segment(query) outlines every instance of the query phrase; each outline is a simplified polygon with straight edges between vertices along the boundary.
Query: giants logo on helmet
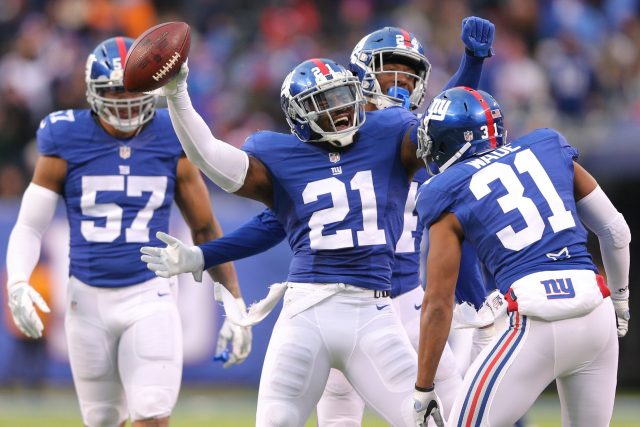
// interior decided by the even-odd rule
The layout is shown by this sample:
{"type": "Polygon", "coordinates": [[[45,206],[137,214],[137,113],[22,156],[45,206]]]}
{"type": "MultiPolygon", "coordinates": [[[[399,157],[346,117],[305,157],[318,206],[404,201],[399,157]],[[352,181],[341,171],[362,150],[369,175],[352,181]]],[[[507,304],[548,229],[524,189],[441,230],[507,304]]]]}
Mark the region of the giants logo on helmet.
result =
{"type": "Polygon", "coordinates": [[[448,109],[451,104],[451,101],[445,99],[437,98],[432,101],[429,107],[428,114],[428,119],[431,120],[441,121],[444,120],[446,113],[448,109]]]}

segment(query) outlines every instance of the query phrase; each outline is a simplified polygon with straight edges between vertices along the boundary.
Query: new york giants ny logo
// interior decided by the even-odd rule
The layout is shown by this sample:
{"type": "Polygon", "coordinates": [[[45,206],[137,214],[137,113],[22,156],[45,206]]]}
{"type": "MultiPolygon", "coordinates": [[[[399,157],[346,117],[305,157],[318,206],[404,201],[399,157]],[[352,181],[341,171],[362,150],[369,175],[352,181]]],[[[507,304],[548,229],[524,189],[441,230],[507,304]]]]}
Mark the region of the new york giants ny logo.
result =
{"type": "Polygon", "coordinates": [[[575,297],[575,290],[573,286],[572,282],[570,278],[564,279],[554,279],[544,280],[540,282],[545,288],[545,291],[547,295],[547,299],[564,299],[571,298],[575,297]]]}
{"type": "Polygon", "coordinates": [[[435,98],[430,105],[427,113],[429,120],[433,120],[440,121],[444,120],[447,111],[452,101],[448,100],[439,98],[435,98]]]}

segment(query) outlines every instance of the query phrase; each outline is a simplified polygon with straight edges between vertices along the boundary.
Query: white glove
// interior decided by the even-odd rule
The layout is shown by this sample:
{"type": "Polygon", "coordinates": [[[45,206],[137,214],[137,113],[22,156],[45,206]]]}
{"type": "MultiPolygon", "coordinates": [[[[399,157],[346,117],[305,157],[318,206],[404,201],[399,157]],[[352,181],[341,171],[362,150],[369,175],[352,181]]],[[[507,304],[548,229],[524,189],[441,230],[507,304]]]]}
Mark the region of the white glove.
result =
{"type": "Polygon", "coordinates": [[[170,80],[163,86],[157,89],[145,93],[154,95],[159,96],[170,97],[187,90],[187,78],[189,71],[187,63],[189,61],[185,61],[182,65],[178,73],[170,80]]]}
{"type": "Polygon", "coordinates": [[[617,330],[617,334],[620,339],[625,336],[628,330],[628,325],[630,318],[629,303],[629,299],[618,300],[612,299],[616,315],[617,330]]]}
{"type": "Polygon", "coordinates": [[[203,254],[200,248],[196,246],[188,246],[184,244],[179,240],[163,232],[157,232],[156,237],[168,245],[164,248],[144,246],[140,250],[143,254],[140,259],[147,264],[147,268],[155,272],[158,277],[169,278],[181,273],[192,273],[194,278],[197,282],[201,282],[204,265],[204,259],[203,254]]]}
{"type": "Polygon", "coordinates": [[[435,391],[433,386],[429,388],[418,390],[417,387],[413,394],[415,415],[416,427],[427,427],[428,418],[431,416],[438,427],[444,427],[444,420],[441,412],[442,404],[435,391]]]}
{"type": "Polygon", "coordinates": [[[44,327],[43,324],[34,307],[34,303],[43,313],[49,313],[50,309],[40,294],[26,282],[18,282],[8,285],[8,304],[15,324],[22,333],[31,338],[41,338],[44,327]]]}
{"type": "MultiPolygon", "coordinates": [[[[250,326],[246,327],[239,326],[235,324],[227,317],[224,322],[220,330],[216,348],[216,355],[213,360],[220,360],[224,362],[223,368],[227,368],[234,364],[241,364],[247,358],[250,353],[252,344],[252,334],[250,326]],[[230,340],[232,345],[230,355],[226,347],[230,340]]],[[[246,314],[246,306],[242,298],[237,298],[233,300],[237,307],[232,307],[239,309],[244,317],[246,314]]],[[[232,309],[225,304],[225,312],[232,309]]]]}

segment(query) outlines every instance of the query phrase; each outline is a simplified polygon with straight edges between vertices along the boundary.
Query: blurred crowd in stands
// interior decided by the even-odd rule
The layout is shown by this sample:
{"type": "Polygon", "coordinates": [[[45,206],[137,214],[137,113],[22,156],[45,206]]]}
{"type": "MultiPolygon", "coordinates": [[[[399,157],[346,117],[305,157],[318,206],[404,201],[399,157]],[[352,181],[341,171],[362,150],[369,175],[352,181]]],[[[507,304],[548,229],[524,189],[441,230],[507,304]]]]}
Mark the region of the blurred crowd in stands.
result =
{"type": "MultiPolygon", "coordinates": [[[[429,98],[438,93],[459,64],[463,48],[460,38],[460,22],[464,16],[475,15],[491,19],[496,25],[495,57],[486,61],[481,87],[493,93],[502,105],[511,135],[516,136],[539,126],[579,130],[640,124],[640,6],[638,0],[245,0],[1,0],[0,5],[0,198],[21,196],[36,156],[34,137],[40,120],[51,111],[86,107],[84,73],[86,57],[98,42],[115,35],[137,36],[156,23],[177,20],[188,21],[192,29],[189,82],[192,99],[217,136],[239,147],[249,133],[262,128],[288,130],[279,106],[279,88],[286,73],[299,62],[313,56],[330,57],[346,65],[351,50],[364,34],[386,25],[400,26],[414,33],[422,43],[433,67],[427,88],[429,98]]],[[[588,140],[570,141],[578,146],[589,144],[588,140]]],[[[594,144],[609,142],[595,137],[594,144]]]]}

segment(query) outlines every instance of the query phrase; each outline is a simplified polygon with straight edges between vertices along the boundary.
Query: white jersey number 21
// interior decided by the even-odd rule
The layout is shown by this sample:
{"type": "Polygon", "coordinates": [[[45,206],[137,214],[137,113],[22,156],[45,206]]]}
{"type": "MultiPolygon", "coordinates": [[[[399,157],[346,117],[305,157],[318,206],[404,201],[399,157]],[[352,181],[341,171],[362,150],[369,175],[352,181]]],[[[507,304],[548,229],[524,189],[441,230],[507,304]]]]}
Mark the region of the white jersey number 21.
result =
{"type": "MultiPolygon", "coordinates": [[[[332,207],[317,211],[312,214],[309,221],[310,234],[309,232],[310,247],[315,250],[327,250],[354,247],[354,241],[353,230],[349,228],[340,229],[331,234],[323,234],[325,225],[339,222],[345,219],[350,210],[346,184],[334,177],[308,183],[302,194],[303,200],[305,204],[316,202],[320,195],[330,194],[333,202],[332,207]]],[[[350,182],[351,189],[359,192],[361,200],[363,221],[363,229],[356,231],[356,238],[359,246],[386,244],[385,231],[378,228],[377,219],[377,206],[371,170],[357,172],[350,182]]]]}

